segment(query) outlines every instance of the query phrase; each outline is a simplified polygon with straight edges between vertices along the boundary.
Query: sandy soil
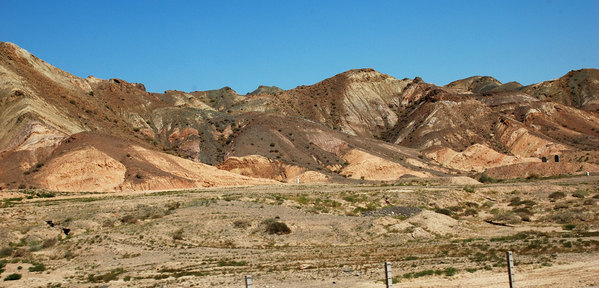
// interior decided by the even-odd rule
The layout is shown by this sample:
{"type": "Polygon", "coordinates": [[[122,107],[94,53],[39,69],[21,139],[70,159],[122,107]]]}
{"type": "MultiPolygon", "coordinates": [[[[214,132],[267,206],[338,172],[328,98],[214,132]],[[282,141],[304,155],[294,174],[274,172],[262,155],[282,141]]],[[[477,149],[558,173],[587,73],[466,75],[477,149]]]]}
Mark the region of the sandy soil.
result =
{"type": "Polygon", "coordinates": [[[390,260],[397,282],[393,287],[506,287],[507,281],[503,253],[507,250],[515,251],[517,287],[589,287],[597,285],[599,246],[597,204],[589,205],[597,194],[598,177],[578,177],[532,182],[518,182],[471,186],[439,185],[423,182],[403,182],[392,185],[298,185],[288,184],[179,191],[154,191],[127,193],[59,193],[47,198],[25,191],[1,192],[0,235],[1,261],[6,262],[2,279],[15,272],[22,275],[21,280],[0,282],[0,287],[98,287],[104,285],[111,287],[243,287],[243,276],[252,274],[255,287],[383,287],[383,263],[390,260]],[[361,216],[361,212],[394,205],[423,208],[422,212],[410,217],[393,215],[381,216],[361,216]],[[510,222],[498,216],[528,206],[532,214],[529,221],[510,222]],[[267,228],[272,221],[284,223],[292,230],[290,234],[269,234],[267,228]],[[562,212],[576,215],[567,222],[575,227],[564,231],[564,224],[555,221],[562,212]],[[45,272],[31,272],[32,263],[44,263],[45,272]],[[552,199],[548,196],[555,192],[564,192],[564,198],[552,199]],[[506,223],[511,227],[491,225],[483,220],[506,223]],[[466,207],[476,207],[477,214],[470,215],[466,207]],[[444,271],[456,269],[455,275],[446,275],[444,271]],[[430,270],[433,275],[413,276],[430,270]],[[64,235],[62,228],[70,229],[69,236],[64,235]],[[584,198],[574,197],[579,192],[584,198]]]}

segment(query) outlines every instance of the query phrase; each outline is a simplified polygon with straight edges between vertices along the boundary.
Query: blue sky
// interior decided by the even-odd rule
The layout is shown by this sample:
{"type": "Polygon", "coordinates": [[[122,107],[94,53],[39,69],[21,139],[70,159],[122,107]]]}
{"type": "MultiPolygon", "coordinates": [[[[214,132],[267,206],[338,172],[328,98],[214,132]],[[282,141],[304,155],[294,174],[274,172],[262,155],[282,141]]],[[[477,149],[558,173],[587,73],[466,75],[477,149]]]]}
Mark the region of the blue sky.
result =
{"type": "Polygon", "coordinates": [[[490,75],[503,82],[516,81],[527,84],[558,78],[572,69],[599,68],[599,1],[309,1],[88,1],[16,1],[0,0],[3,18],[0,27],[0,41],[13,42],[55,66],[81,77],[117,78],[145,84],[149,92],[161,92],[170,89],[189,91],[216,89],[228,85],[243,95],[261,85],[276,85],[285,89],[312,84],[350,69],[370,67],[397,78],[421,76],[426,82],[444,85],[451,81],[475,75],[490,75]]]}

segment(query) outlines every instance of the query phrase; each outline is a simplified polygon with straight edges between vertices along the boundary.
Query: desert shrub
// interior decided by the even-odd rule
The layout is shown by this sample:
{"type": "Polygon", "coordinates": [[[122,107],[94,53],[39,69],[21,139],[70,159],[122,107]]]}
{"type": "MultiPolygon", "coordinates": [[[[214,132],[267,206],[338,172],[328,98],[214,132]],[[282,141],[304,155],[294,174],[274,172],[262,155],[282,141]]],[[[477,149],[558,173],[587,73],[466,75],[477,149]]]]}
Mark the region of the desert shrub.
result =
{"type": "Polygon", "coordinates": [[[182,240],[183,238],[183,228],[179,228],[181,229],[177,229],[175,232],[174,231],[172,236],[173,240],[182,240]]]}
{"type": "Polygon", "coordinates": [[[566,196],[565,193],[558,191],[559,192],[554,192],[549,195],[548,198],[551,200],[555,200],[563,198],[566,196]]]}
{"type": "Polygon", "coordinates": [[[520,217],[515,213],[511,211],[507,211],[503,210],[504,211],[499,211],[493,216],[491,220],[493,221],[506,223],[511,224],[517,224],[521,222],[521,217],[520,217]]]}
{"type": "Polygon", "coordinates": [[[249,221],[245,220],[237,220],[233,222],[233,227],[243,229],[249,227],[251,225],[249,221]]]}
{"type": "Polygon", "coordinates": [[[554,206],[554,210],[558,210],[565,209],[569,208],[569,204],[564,202],[560,203],[556,203],[554,206]]]}
{"type": "Polygon", "coordinates": [[[469,193],[473,193],[475,192],[475,188],[471,186],[465,186],[463,189],[464,191],[469,193]]]}
{"type": "Polygon", "coordinates": [[[42,244],[43,249],[44,248],[48,248],[53,246],[59,241],[55,238],[48,238],[50,239],[45,239],[42,244]]]}
{"type": "Polygon", "coordinates": [[[178,207],[177,204],[167,204],[167,210],[162,209],[158,207],[145,205],[138,205],[136,208],[134,213],[130,214],[124,216],[120,219],[122,223],[129,224],[136,224],[139,220],[152,219],[156,219],[161,218],[168,214],[172,211],[178,207]]]}
{"type": "Polygon", "coordinates": [[[154,206],[142,205],[138,205],[136,209],[140,219],[155,219],[163,217],[165,215],[165,211],[159,208],[154,206]]]}
{"type": "Polygon", "coordinates": [[[55,197],[55,193],[51,192],[44,191],[40,193],[39,192],[38,197],[43,198],[51,198],[55,197]]]}
{"type": "Polygon", "coordinates": [[[109,219],[107,219],[103,221],[102,227],[109,228],[115,227],[114,226],[114,221],[109,219]]]}
{"type": "Polygon", "coordinates": [[[525,206],[529,208],[530,208],[536,205],[537,204],[535,201],[531,200],[523,200],[519,197],[514,197],[510,199],[510,204],[509,202],[508,206],[525,206]]]}
{"type": "Polygon", "coordinates": [[[167,214],[173,213],[171,212],[177,209],[180,208],[181,204],[180,202],[170,202],[165,205],[165,207],[167,210],[167,214]]]}
{"type": "Polygon", "coordinates": [[[477,203],[473,202],[467,202],[464,204],[468,207],[473,208],[477,208],[480,206],[477,203]]]}
{"type": "Polygon", "coordinates": [[[125,215],[119,220],[123,223],[128,224],[136,224],[139,219],[134,215],[125,215]]]}
{"type": "Polygon", "coordinates": [[[23,248],[19,248],[15,250],[14,251],[12,256],[15,258],[18,258],[27,257],[31,254],[27,249],[23,248]]]}
{"type": "Polygon", "coordinates": [[[537,206],[537,202],[536,202],[532,200],[523,200],[519,202],[519,205],[523,205],[527,207],[527,208],[531,208],[535,206],[536,204],[537,206]]]}
{"type": "Polygon", "coordinates": [[[453,206],[446,208],[450,210],[453,212],[459,212],[463,210],[464,208],[460,206],[453,206]]]}
{"type": "Polygon", "coordinates": [[[514,197],[510,199],[510,204],[507,205],[509,206],[518,206],[520,204],[521,200],[521,198],[519,197],[514,197]]]}
{"type": "Polygon", "coordinates": [[[27,269],[31,272],[38,272],[45,271],[46,269],[45,265],[41,263],[36,263],[32,266],[27,269]]]}
{"type": "Polygon", "coordinates": [[[5,247],[0,249],[0,258],[11,256],[13,253],[13,249],[10,247],[5,247]]]}
{"type": "Polygon", "coordinates": [[[576,220],[578,215],[574,212],[570,211],[560,211],[549,216],[549,220],[561,224],[567,224],[572,222],[576,220]]]}
{"type": "Polygon", "coordinates": [[[433,270],[424,270],[422,271],[418,271],[420,272],[413,273],[413,277],[416,278],[422,277],[425,276],[434,275],[435,271],[433,270]]]}
{"type": "Polygon", "coordinates": [[[291,230],[285,223],[277,221],[278,220],[272,219],[268,219],[262,222],[265,226],[265,232],[269,234],[275,234],[279,235],[286,234],[290,234],[291,230]]]}
{"type": "Polygon", "coordinates": [[[445,275],[446,276],[452,276],[456,274],[457,273],[457,269],[453,267],[449,267],[445,269],[444,268],[443,272],[445,275]]]}
{"type": "Polygon", "coordinates": [[[532,216],[534,213],[527,208],[523,207],[522,208],[518,208],[511,210],[515,213],[520,214],[518,215],[523,215],[532,216]]]}
{"type": "Polygon", "coordinates": [[[486,183],[494,183],[498,182],[498,180],[491,177],[484,173],[480,176],[479,181],[479,182],[486,183]]]}
{"type": "Polygon", "coordinates": [[[470,208],[470,209],[465,210],[463,214],[466,216],[474,216],[478,215],[478,211],[475,209],[470,208]]]}
{"type": "Polygon", "coordinates": [[[564,230],[572,230],[576,228],[576,225],[574,224],[566,224],[562,226],[564,230]]]}
{"type": "Polygon", "coordinates": [[[118,269],[114,269],[107,273],[96,276],[93,274],[89,274],[88,276],[88,280],[89,282],[98,283],[102,282],[107,283],[114,280],[118,280],[118,276],[121,274],[125,273],[125,270],[121,268],[116,268],[118,269]]]}
{"type": "Polygon", "coordinates": [[[595,205],[596,201],[595,199],[586,199],[583,203],[583,205],[595,205]]]}
{"type": "Polygon", "coordinates": [[[486,201],[482,206],[481,204],[481,208],[486,209],[488,209],[494,206],[496,204],[492,201],[486,201]]]}
{"type": "Polygon", "coordinates": [[[570,195],[573,197],[582,199],[586,197],[581,193],[579,192],[575,192],[570,195]]]}
{"type": "Polygon", "coordinates": [[[444,208],[438,208],[434,210],[436,211],[435,212],[440,214],[444,214],[445,215],[450,216],[452,215],[452,211],[450,209],[444,208]]]}
{"type": "Polygon", "coordinates": [[[4,277],[4,281],[11,281],[18,280],[22,278],[21,274],[14,273],[9,275],[5,278],[4,277]]]}
{"type": "Polygon", "coordinates": [[[220,260],[217,264],[217,265],[222,267],[225,266],[243,266],[247,265],[247,261],[233,261],[235,260],[228,261],[224,260],[220,260]]]}

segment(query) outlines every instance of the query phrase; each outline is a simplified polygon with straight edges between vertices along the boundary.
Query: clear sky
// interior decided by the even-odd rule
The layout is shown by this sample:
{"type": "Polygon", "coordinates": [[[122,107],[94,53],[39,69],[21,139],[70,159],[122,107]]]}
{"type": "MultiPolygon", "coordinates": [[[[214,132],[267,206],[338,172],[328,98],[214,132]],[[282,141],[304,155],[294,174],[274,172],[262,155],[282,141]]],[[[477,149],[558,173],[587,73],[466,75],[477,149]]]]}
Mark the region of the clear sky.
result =
{"type": "Polygon", "coordinates": [[[13,42],[57,67],[81,77],[117,78],[145,84],[149,92],[161,92],[170,89],[189,91],[216,89],[228,85],[243,95],[261,85],[275,85],[285,89],[312,84],[350,69],[370,67],[397,78],[420,76],[427,82],[443,85],[455,80],[475,75],[490,75],[503,82],[516,81],[527,84],[558,78],[571,70],[583,68],[599,68],[599,1],[486,1],[343,1],[311,0],[293,1],[282,0],[264,1],[52,1],[0,0],[2,20],[0,27],[0,41],[13,42]]]}

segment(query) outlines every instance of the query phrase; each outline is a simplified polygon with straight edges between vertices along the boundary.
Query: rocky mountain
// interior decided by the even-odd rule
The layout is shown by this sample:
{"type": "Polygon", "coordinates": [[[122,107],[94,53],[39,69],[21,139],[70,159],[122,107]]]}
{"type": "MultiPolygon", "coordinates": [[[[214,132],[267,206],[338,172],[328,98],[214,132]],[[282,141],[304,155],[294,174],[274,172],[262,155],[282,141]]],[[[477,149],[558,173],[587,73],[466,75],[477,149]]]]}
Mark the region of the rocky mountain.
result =
{"type": "Polygon", "coordinates": [[[125,191],[264,184],[283,182],[323,182],[398,181],[407,177],[426,178],[453,177],[459,175],[477,177],[484,173],[496,178],[510,178],[598,171],[599,123],[598,117],[599,71],[594,69],[572,71],[558,79],[524,87],[516,82],[502,83],[491,77],[474,76],[442,86],[426,83],[420,78],[400,80],[371,69],[356,69],[339,74],[315,84],[286,90],[275,87],[261,86],[250,94],[240,95],[228,86],[218,90],[187,92],[171,90],[162,93],[148,93],[143,85],[116,79],[80,78],[52,66],[12,43],[0,43],[0,148],[0,189],[32,187],[64,191],[125,191]],[[557,164],[553,161],[555,154],[562,158],[557,164]]]}

